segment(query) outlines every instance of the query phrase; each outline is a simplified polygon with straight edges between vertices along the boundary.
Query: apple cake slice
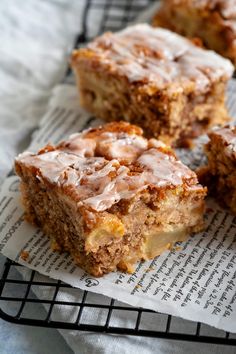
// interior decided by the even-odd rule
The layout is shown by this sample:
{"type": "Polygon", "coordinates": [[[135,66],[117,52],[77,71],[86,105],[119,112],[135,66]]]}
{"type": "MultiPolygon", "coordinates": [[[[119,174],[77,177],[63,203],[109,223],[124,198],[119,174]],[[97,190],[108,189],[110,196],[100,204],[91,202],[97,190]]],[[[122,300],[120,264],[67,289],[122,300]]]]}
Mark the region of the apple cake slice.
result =
{"type": "Polygon", "coordinates": [[[188,235],[202,230],[203,226],[204,198],[207,192],[198,182],[196,174],[178,160],[172,150],[163,143],[154,139],[145,139],[140,128],[125,122],[114,122],[73,135],[56,146],[48,145],[35,154],[26,152],[16,158],[15,166],[16,172],[21,177],[21,188],[27,220],[42,227],[45,233],[60,250],[69,252],[76,263],[92,275],[97,276],[119,269],[130,272],[137,261],[144,259],[150,259],[171,248],[176,242],[185,240],[188,235]]]}
{"type": "Polygon", "coordinates": [[[233,72],[233,67],[229,60],[225,59],[213,52],[198,47],[185,38],[162,28],[154,28],[146,24],[138,24],[127,28],[117,33],[106,33],[97,38],[86,47],[74,51],[71,62],[76,75],[81,106],[97,116],[107,121],[122,120],[139,125],[144,129],[146,136],[158,138],[164,142],[182,146],[187,141],[198,136],[210,127],[218,124],[223,125],[230,119],[225,104],[225,95],[226,85],[233,72]]]}

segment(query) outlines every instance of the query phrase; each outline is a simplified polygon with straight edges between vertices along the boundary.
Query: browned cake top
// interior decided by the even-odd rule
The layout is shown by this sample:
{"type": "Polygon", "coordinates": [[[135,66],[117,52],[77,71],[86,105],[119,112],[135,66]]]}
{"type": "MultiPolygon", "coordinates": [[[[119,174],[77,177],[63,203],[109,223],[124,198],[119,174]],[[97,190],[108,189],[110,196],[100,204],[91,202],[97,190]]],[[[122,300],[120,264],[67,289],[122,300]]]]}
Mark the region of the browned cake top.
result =
{"type": "Polygon", "coordinates": [[[101,127],[89,129],[77,134],[70,136],[68,140],[64,141],[55,147],[49,145],[35,154],[26,152],[18,156],[16,163],[21,164],[31,169],[38,179],[68,191],[72,198],[80,205],[88,207],[96,211],[104,211],[121,200],[133,198],[148,187],[155,188],[174,188],[181,185],[185,188],[195,188],[199,185],[195,174],[178,160],[172,150],[161,142],[154,139],[147,140],[142,135],[142,130],[135,126],[122,122],[114,122],[101,127]]]}
{"type": "MultiPolygon", "coordinates": [[[[220,25],[224,25],[226,28],[231,30],[231,37],[233,41],[236,36],[236,0],[163,0],[162,6],[164,9],[166,5],[174,9],[176,5],[177,6],[193,9],[200,12],[200,16],[207,17],[212,14],[214,14],[214,22],[220,22],[220,25]]],[[[219,34],[220,36],[220,31],[219,34]]]]}
{"type": "Polygon", "coordinates": [[[101,70],[101,66],[108,72],[124,76],[131,82],[140,82],[155,88],[160,89],[166,88],[171,92],[181,91],[185,89],[204,91],[208,89],[210,84],[222,78],[229,78],[233,72],[233,67],[231,63],[214,52],[201,49],[188,40],[168,30],[160,28],[154,28],[146,24],[139,24],[127,28],[117,33],[106,33],[96,39],[85,49],[81,49],[73,53],[72,60],[72,65],[75,65],[80,60],[86,59],[86,65],[92,65],[94,69],[101,70]]]}
{"type": "Polygon", "coordinates": [[[217,139],[216,142],[217,144],[219,140],[225,147],[225,151],[227,155],[233,157],[235,160],[236,158],[236,125],[235,127],[231,127],[227,126],[227,127],[220,128],[213,131],[209,133],[209,136],[211,140],[217,139]]]}
{"type": "Polygon", "coordinates": [[[187,3],[191,4],[191,6],[202,9],[208,9],[211,11],[215,11],[219,12],[222,16],[223,18],[228,19],[236,18],[236,0],[172,0],[173,4],[180,4],[187,3]]]}

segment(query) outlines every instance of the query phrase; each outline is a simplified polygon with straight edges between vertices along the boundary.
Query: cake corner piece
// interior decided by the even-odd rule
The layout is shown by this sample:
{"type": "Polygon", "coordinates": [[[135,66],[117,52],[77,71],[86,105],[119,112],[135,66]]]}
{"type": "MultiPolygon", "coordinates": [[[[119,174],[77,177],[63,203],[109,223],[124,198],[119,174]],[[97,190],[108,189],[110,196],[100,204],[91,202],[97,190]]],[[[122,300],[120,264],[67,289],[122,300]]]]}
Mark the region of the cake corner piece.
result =
{"type": "Polygon", "coordinates": [[[227,207],[232,213],[236,215],[236,127],[225,126],[225,127],[216,129],[209,132],[209,142],[205,146],[205,151],[208,161],[208,165],[203,167],[203,170],[199,179],[205,181],[209,188],[213,197],[215,197],[222,205],[227,207]]]}

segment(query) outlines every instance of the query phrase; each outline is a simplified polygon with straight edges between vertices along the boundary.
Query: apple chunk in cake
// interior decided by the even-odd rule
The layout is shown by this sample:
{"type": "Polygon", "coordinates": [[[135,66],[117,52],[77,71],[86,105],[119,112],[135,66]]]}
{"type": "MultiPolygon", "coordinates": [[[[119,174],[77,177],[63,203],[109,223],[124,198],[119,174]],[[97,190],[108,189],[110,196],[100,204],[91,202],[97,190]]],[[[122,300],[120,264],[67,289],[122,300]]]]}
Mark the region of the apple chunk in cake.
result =
{"type": "Polygon", "coordinates": [[[179,146],[186,141],[199,135],[211,126],[227,122],[229,118],[225,104],[225,92],[226,84],[233,72],[233,67],[230,62],[213,52],[201,49],[188,40],[170,31],[160,28],[154,28],[145,24],[138,24],[116,33],[106,33],[96,39],[86,47],[74,51],[71,60],[76,76],[79,90],[80,104],[86,109],[106,121],[123,120],[139,125],[144,129],[146,135],[157,138],[167,143],[174,143],[179,146]]]}
{"type": "Polygon", "coordinates": [[[203,227],[204,198],[207,191],[198,183],[196,174],[178,160],[172,150],[163,143],[154,139],[145,140],[139,127],[123,122],[113,122],[97,128],[92,128],[71,136],[56,146],[48,145],[36,154],[25,152],[16,159],[15,165],[16,173],[21,177],[21,188],[27,220],[40,226],[58,248],[71,254],[75,262],[92,275],[99,276],[117,269],[131,272],[136,262],[142,259],[150,259],[171,248],[175,242],[184,240],[192,233],[200,231],[203,227]]]}

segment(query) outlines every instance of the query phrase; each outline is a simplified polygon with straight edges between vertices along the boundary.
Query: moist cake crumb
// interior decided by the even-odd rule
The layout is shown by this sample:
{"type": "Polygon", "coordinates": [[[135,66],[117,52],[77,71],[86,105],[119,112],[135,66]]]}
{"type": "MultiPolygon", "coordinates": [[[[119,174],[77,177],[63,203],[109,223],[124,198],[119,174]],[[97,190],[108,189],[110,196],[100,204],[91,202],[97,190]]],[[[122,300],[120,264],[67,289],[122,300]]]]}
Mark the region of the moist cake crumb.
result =
{"type": "Polygon", "coordinates": [[[232,127],[226,126],[226,127],[215,129],[208,134],[209,138],[209,142],[205,146],[205,152],[208,159],[208,165],[201,168],[198,173],[200,180],[209,187],[211,194],[217,198],[221,204],[227,207],[236,215],[236,127],[232,127]]]}

